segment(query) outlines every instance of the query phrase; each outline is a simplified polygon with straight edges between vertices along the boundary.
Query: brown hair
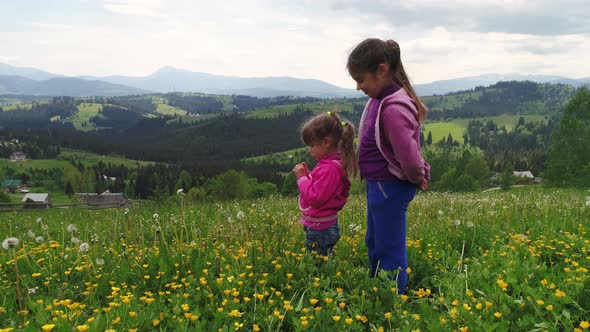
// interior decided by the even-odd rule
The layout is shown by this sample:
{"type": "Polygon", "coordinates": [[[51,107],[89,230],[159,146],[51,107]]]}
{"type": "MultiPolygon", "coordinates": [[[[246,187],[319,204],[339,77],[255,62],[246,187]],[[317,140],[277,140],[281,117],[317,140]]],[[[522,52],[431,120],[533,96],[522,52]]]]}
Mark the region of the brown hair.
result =
{"type": "Polygon", "coordinates": [[[301,131],[301,136],[302,140],[307,146],[318,142],[327,137],[332,137],[337,144],[337,149],[341,154],[342,165],[349,178],[354,178],[358,172],[358,167],[356,154],[355,137],[355,127],[350,121],[342,120],[336,112],[329,112],[320,114],[312,118],[303,124],[301,131]]]}
{"type": "Polygon", "coordinates": [[[408,94],[416,103],[418,110],[418,120],[421,124],[425,120],[428,110],[424,104],[420,100],[412,86],[408,76],[405,71],[401,59],[401,53],[399,44],[393,40],[384,41],[376,38],[368,38],[361,42],[353,49],[348,58],[347,67],[350,74],[361,74],[366,72],[375,73],[379,65],[384,63],[389,65],[394,82],[402,86],[408,94]]]}

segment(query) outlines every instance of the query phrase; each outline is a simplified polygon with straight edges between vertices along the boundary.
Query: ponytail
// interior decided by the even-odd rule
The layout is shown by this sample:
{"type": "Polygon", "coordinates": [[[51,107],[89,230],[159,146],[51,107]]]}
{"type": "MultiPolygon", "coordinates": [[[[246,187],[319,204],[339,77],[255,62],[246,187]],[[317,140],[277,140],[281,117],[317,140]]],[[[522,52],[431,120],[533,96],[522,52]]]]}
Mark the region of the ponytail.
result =
{"type": "Polygon", "coordinates": [[[401,51],[398,43],[393,40],[388,40],[384,42],[384,49],[392,74],[394,82],[401,84],[408,94],[415,102],[418,110],[418,114],[417,118],[420,123],[424,122],[428,111],[426,107],[419,98],[411,84],[410,80],[404,69],[401,59],[401,51]]]}
{"type": "Polygon", "coordinates": [[[331,112],[332,116],[342,125],[342,134],[338,143],[338,150],[341,154],[342,165],[349,179],[354,179],[358,175],[359,169],[357,160],[355,140],[355,128],[353,124],[349,121],[341,119],[337,113],[331,112]]]}

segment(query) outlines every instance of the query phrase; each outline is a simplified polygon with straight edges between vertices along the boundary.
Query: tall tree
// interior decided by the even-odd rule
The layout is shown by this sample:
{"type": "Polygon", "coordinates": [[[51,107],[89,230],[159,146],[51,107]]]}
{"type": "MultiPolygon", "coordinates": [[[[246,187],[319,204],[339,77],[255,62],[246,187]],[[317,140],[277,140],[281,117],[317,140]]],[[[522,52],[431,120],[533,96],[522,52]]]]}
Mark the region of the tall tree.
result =
{"type": "Polygon", "coordinates": [[[550,148],[548,164],[545,177],[553,184],[559,186],[590,187],[590,145],[587,143],[590,142],[590,90],[586,87],[579,89],[572,99],[566,105],[565,110],[558,128],[554,133],[552,144],[550,148]]]}

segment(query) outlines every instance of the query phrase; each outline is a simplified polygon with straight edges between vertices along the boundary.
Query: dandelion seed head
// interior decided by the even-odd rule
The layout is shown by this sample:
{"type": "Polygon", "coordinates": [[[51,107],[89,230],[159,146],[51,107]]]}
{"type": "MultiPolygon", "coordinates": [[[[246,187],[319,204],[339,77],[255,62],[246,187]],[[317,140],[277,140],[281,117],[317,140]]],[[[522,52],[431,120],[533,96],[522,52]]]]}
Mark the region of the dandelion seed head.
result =
{"type": "Polygon", "coordinates": [[[454,226],[458,226],[461,225],[461,221],[457,219],[458,220],[455,220],[452,222],[454,226]]]}
{"type": "Polygon", "coordinates": [[[87,252],[89,248],[89,244],[87,242],[83,242],[85,243],[80,244],[79,249],[80,252],[87,252]]]}
{"type": "Polygon", "coordinates": [[[158,213],[154,213],[153,215],[153,219],[158,219],[159,217],[158,213]]]}
{"type": "Polygon", "coordinates": [[[95,258],[97,259],[95,260],[97,265],[104,265],[105,262],[104,259],[99,258],[95,258]]]}
{"type": "Polygon", "coordinates": [[[76,232],[77,230],[77,226],[73,224],[69,224],[67,227],[67,231],[71,233],[76,232]]]}
{"type": "Polygon", "coordinates": [[[17,247],[19,245],[20,241],[18,238],[12,237],[8,237],[10,238],[6,238],[2,243],[2,248],[6,250],[12,249],[17,247]]]}
{"type": "Polygon", "coordinates": [[[71,240],[72,243],[75,244],[76,244],[80,243],[80,239],[76,237],[72,237],[71,240]]]}
{"type": "Polygon", "coordinates": [[[35,234],[32,230],[28,230],[27,232],[27,236],[30,238],[35,238],[35,234]]]}
{"type": "Polygon", "coordinates": [[[39,216],[36,220],[36,223],[41,223],[42,222],[42,218],[40,217],[39,216]]]}
{"type": "Polygon", "coordinates": [[[245,217],[245,213],[244,212],[240,210],[240,211],[237,212],[236,217],[236,218],[240,220],[244,218],[245,217]]]}
{"type": "Polygon", "coordinates": [[[470,221],[466,223],[466,225],[469,229],[470,228],[474,227],[474,223],[470,221]]]}
{"type": "Polygon", "coordinates": [[[35,239],[36,242],[39,243],[43,243],[44,241],[44,237],[42,236],[37,236],[35,239]]]}
{"type": "Polygon", "coordinates": [[[179,189],[178,189],[176,193],[178,194],[176,195],[180,195],[183,194],[184,190],[185,189],[181,188],[179,189]]]}

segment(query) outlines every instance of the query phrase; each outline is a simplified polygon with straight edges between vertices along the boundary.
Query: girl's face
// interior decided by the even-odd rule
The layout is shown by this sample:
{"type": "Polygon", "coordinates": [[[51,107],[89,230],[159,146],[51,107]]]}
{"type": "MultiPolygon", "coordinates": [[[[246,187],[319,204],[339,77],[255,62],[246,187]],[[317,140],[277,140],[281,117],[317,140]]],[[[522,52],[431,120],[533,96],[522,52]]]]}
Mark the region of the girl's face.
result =
{"type": "Polygon", "coordinates": [[[356,89],[362,91],[371,98],[377,98],[383,91],[387,87],[394,83],[389,70],[389,66],[385,64],[380,64],[375,72],[364,72],[356,74],[351,73],[352,78],[356,81],[357,85],[356,89]]]}
{"type": "Polygon", "coordinates": [[[313,143],[308,146],[309,152],[316,161],[323,159],[328,155],[336,151],[336,149],[332,141],[333,141],[331,137],[327,137],[319,141],[313,143]]]}

